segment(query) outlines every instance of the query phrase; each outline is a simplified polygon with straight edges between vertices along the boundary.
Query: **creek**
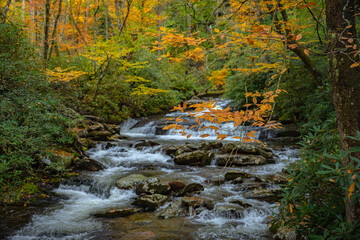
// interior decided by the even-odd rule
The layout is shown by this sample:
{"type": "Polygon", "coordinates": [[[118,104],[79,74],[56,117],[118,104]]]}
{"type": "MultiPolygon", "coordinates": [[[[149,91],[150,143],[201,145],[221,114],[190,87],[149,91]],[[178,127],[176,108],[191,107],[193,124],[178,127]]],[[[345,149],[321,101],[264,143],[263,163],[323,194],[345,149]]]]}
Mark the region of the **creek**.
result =
{"type": "MultiPolygon", "coordinates": [[[[183,145],[192,146],[212,141],[217,137],[213,133],[208,139],[202,139],[195,130],[190,140],[177,134],[161,131],[163,125],[162,120],[147,121],[130,119],[121,126],[121,134],[130,138],[116,141],[109,145],[103,142],[87,152],[88,156],[106,166],[103,170],[92,172],[83,171],[80,176],[60,184],[53,192],[59,199],[56,203],[35,212],[30,221],[8,238],[13,240],[38,239],[159,239],[272,239],[272,235],[267,228],[273,211],[276,211],[276,203],[259,198],[248,196],[256,189],[278,189],[278,183],[267,179],[272,179],[278,174],[291,162],[298,160],[298,148],[292,145],[280,144],[273,144],[272,139],[273,133],[259,130],[259,138],[262,133],[265,142],[275,155],[274,161],[266,164],[224,167],[218,165],[216,157],[212,159],[211,164],[204,166],[175,165],[173,156],[166,154],[165,148],[175,145],[183,145]],[[155,177],[165,184],[175,180],[180,180],[186,184],[199,183],[205,188],[201,191],[193,194],[193,196],[209,200],[214,203],[214,207],[193,209],[189,207],[187,214],[164,219],[159,217],[160,213],[168,208],[171,203],[177,200],[181,200],[183,196],[170,196],[171,200],[154,211],[140,211],[128,216],[111,218],[103,217],[96,217],[96,214],[115,209],[132,209],[136,206],[131,205],[138,196],[134,189],[119,189],[115,185],[118,180],[132,174],[141,174],[147,177],[155,177]],[[254,183],[252,178],[247,182],[239,183],[232,181],[223,181],[225,173],[234,170],[240,170],[261,180],[254,183]],[[155,146],[146,145],[139,148],[139,143],[150,143],[155,142],[159,144],[155,146]]],[[[230,136],[237,134],[230,122],[222,131],[230,136]]],[[[224,107],[229,103],[221,100],[218,107],[224,107]]],[[[166,117],[182,115],[180,113],[170,113],[166,117]]],[[[224,144],[231,142],[225,139],[224,144]]]]}

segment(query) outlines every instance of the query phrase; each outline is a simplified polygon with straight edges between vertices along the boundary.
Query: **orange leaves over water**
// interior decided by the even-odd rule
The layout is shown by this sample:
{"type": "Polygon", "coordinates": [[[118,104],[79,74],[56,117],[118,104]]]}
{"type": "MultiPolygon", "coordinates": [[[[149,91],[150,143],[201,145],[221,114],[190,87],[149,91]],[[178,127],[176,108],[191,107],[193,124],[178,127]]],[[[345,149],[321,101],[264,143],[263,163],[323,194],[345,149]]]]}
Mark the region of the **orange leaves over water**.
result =
{"type": "MultiPolygon", "coordinates": [[[[275,121],[270,120],[271,111],[274,109],[272,105],[275,101],[275,98],[282,92],[287,92],[283,90],[277,89],[279,90],[267,92],[262,94],[258,92],[253,93],[249,92],[244,95],[252,99],[252,103],[246,104],[243,107],[247,109],[231,112],[229,106],[225,109],[220,109],[215,105],[218,103],[211,100],[208,102],[204,102],[197,104],[190,105],[189,107],[194,110],[193,112],[185,111],[187,107],[186,103],[174,107],[171,111],[176,111],[176,110],[187,113],[188,116],[195,118],[196,124],[189,127],[189,129],[199,128],[198,132],[207,129],[213,129],[217,137],[216,139],[221,141],[228,137],[226,134],[220,134],[221,123],[222,124],[232,122],[235,128],[242,126],[245,126],[245,123],[256,127],[275,128],[281,128],[281,124],[275,121]],[[219,124],[220,126],[210,125],[204,127],[203,123],[219,124]]],[[[181,130],[181,135],[186,136],[186,127],[179,124],[181,122],[188,122],[180,116],[175,119],[176,124],[167,125],[162,129],[166,130],[170,129],[181,130]]],[[[256,142],[263,145],[261,141],[255,139],[256,131],[251,131],[242,136],[233,136],[234,139],[238,139],[242,141],[251,143],[256,142]]],[[[210,136],[209,134],[203,134],[199,137],[204,138],[210,136]]],[[[191,138],[191,134],[187,134],[187,138],[191,138]]]]}

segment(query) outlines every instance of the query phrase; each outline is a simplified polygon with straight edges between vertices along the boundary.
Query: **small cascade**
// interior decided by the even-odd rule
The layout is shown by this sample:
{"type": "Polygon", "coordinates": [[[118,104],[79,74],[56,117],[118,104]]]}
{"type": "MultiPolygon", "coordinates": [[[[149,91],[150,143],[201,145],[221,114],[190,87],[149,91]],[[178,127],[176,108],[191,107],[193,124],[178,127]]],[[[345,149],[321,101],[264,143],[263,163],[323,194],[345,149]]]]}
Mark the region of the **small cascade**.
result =
{"type": "MultiPolygon", "coordinates": [[[[273,162],[261,165],[253,165],[237,167],[231,166],[223,167],[216,165],[216,158],[212,159],[210,165],[203,167],[187,165],[175,165],[173,157],[165,154],[164,148],[174,145],[184,146],[184,139],[190,142],[185,146],[196,149],[199,139],[208,140],[215,140],[217,135],[210,129],[199,132],[195,128],[189,132],[193,136],[189,139],[171,131],[158,131],[165,125],[163,120],[150,121],[146,119],[130,119],[121,125],[121,134],[129,136],[128,140],[120,140],[115,145],[100,144],[87,152],[88,157],[102,164],[106,168],[96,172],[83,172],[80,176],[64,182],[53,193],[62,199],[56,206],[45,209],[44,213],[34,215],[32,221],[13,234],[10,238],[14,240],[41,239],[63,240],[102,239],[137,239],[133,232],[147,233],[152,232],[160,239],[191,239],[195,240],[216,239],[230,240],[235,239],[247,240],[252,239],[260,240],[272,238],[268,230],[269,218],[277,205],[255,198],[251,198],[246,195],[260,184],[260,189],[271,190],[278,188],[276,184],[265,179],[272,178],[289,164],[299,159],[297,148],[283,147],[278,147],[272,151],[276,156],[273,162]],[[133,208],[132,202],[139,196],[135,193],[135,189],[127,190],[117,189],[116,184],[118,180],[133,174],[140,174],[147,177],[156,177],[163,183],[167,184],[175,180],[180,180],[187,184],[200,184],[205,188],[193,196],[213,201],[213,208],[193,209],[196,214],[166,219],[160,219],[157,214],[168,207],[170,202],[154,212],[145,212],[137,213],[129,217],[122,217],[109,220],[93,217],[97,214],[114,209],[133,208]],[[234,182],[224,180],[225,172],[237,170],[253,175],[255,180],[248,179],[252,187],[234,182]],[[201,134],[210,134],[208,138],[201,138],[201,134]],[[259,179],[266,182],[250,182],[259,179]]],[[[273,136],[271,131],[263,131],[252,127],[234,128],[233,123],[227,123],[220,126],[219,133],[231,136],[224,141],[231,141],[233,136],[241,136],[247,131],[258,130],[257,139],[273,136]]],[[[218,106],[225,109],[230,101],[219,101],[218,106]]],[[[182,201],[182,196],[170,196],[171,201],[182,201]]],[[[178,112],[173,112],[163,117],[174,117],[183,114],[178,112]]],[[[221,154],[221,148],[214,150],[216,154],[221,154]]],[[[200,144],[210,144],[210,142],[201,142],[200,144]]]]}

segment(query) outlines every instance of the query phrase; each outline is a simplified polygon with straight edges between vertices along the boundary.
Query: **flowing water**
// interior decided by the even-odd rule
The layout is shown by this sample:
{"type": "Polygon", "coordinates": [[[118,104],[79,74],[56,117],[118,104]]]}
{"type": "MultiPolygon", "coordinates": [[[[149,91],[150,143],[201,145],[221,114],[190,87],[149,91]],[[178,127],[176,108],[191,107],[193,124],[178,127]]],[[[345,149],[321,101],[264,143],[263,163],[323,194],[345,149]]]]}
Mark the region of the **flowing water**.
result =
{"type": "MultiPolygon", "coordinates": [[[[15,240],[34,239],[271,239],[271,235],[268,230],[269,217],[276,208],[274,204],[244,197],[245,190],[241,186],[227,182],[219,186],[211,184],[209,180],[215,177],[224,175],[225,171],[240,168],[229,168],[219,167],[214,164],[204,167],[196,167],[175,165],[171,157],[162,152],[162,146],[200,141],[198,132],[193,132],[194,137],[189,140],[179,135],[168,133],[156,134],[158,121],[151,121],[140,125],[138,120],[130,119],[122,125],[121,134],[130,136],[129,140],[119,140],[117,144],[109,148],[105,148],[104,144],[100,144],[95,148],[88,151],[90,157],[102,163],[107,168],[97,172],[82,172],[81,180],[65,182],[53,191],[61,199],[59,203],[46,208],[40,213],[34,215],[29,223],[16,232],[9,238],[15,240]],[[117,180],[132,173],[138,173],[148,176],[155,176],[165,183],[178,179],[188,183],[194,182],[202,184],[206,188],[196,196],[211,199],[215,202],[215,208],[211,210],[204,210],[196,216],[166,219],[160,219],[155,215],[159,211],[138,213],[127,217],[111,219],[94,218],[94,214],[107,210],[121,208],[133,208],[131,204],[137,196],[133,190],[120,190],[114,186],[117,180]],[[217,211],[223,206],[234,206],[234,200],[242,200],[252,206],[243,210],[235,211],[217,211]],[[134,144],[145,139],[155,141],[162,144],[154,147],[135,148],[134,144]]],[[[272,176],[282,170],[289,163],[297,160],[297,148],[277,146],[272,149],[277,156],[276,163],[257,166],[248,166],[241,168],[241,170],[264,177],[272,176]]],[[[230,135],[238,134],[239,129],[233,130],[230,122],[221,131],[230,135]]],[[[267,187],[273,188],[277,185],[271,184],[267,187]]],[[[167,116],[174,116],[179,113],[172,113],[167,116]]],[[[214,139],[215,135],[208,138],[214,139]]]]}

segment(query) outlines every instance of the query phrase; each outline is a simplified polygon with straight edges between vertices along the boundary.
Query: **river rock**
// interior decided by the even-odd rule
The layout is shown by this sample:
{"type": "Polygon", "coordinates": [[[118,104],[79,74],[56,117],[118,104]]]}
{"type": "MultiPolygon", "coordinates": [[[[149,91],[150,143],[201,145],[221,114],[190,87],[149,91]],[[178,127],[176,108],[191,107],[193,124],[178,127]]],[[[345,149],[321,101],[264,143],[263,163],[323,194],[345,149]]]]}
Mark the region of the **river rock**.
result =
{"type": "Polygon", "coordinates": [[[262,201],[266,201],[270,203],[273,203],[279,201],[281,192],[281,189],[279,188],[273,188],[271,189],[258,189],[254,191],[245,193],[244,196],[244,197],[258,200],[262,201]]]}
{"type": "Polygon", "coordinates": [[[232,200],[230,200],[230,203],[239,205],[240,206],[244,208],[247,208],[252,206],[253,205],[249,204],[242,200],[236,199],[232,200]]]}
{"type": "Polygon", "coordinates": [[[202,166],[205,166],[211,164],[212,158],[213,160],[214,155],[212,152],[206,151],[196,151],[192,152],[187,152],[176,156],[174,160],[175,164],[182,165],[202,166]]]}
{"type": "Polygon", "coordinates": [[[215,211],[219,214],[228,218],[242,218],[241,213],[244,209],[245,208],[236,204],[222,204],[216,206],[215,211]]]}
{"type": "Polygon", "coordinates": [[[268,163],[265,157],[264,157],[260,155],[234,155],[226,154],[222,154],[220,155],[216,155],[215,157],[217,160],[217,165],[222,166],[235,166],[254,165],[262,165],[268,163]]]}
{"type": "Polygon", "coordinates": [[[223,145],[222,142],[216,141],[205,141],[207,142],[203,142],[200,147],[203,150],[214,150],[221,149],[223,145]]]}
{"type": "Polygon", "coordinates": [[[130,175],[129,175],[120,179],[116,182],[115,186],[120,189],[126,189],[126,190],[134,188],[134,187],[143,181],[147,179],[148,178],[140,174],[132,174],[130,175]]]}
{"type": "Polygon", "coordinates": [[[250,178],[251,176],[251,175],[245,172],[241,171],[228,171],[225,175],[225,179],[229,181],[229,180],[233,180],[239,178],[239,177],[242,178],[250,178]]]}
{"type": "Polygon", "coordinates": [[[173,146],[175,145],[167,147],[164,149],[164,151],[167,155],[174,156],[178,149],[178,146],[173,146]]]}
{"type": "Polygon", "coordinates": [[[186,214],[184,210],[181,205],[182,205],[182,202],[180,200],[176,200],[168,205],[165,209],[161,210],[157,215],[159,218],[164,219],[174,218],[176,217],[185,216],[186,214]]]}
{"type": "Polygon", "coordinates": [[[276,155],[273,153],[271,149],[265,148],[259,148],[261,147],[257,148],[257,153],[262,156],[266,158],[269,162],[269,160],[273,160],[273,162],[272,162],[273,164],[275,160],[274,159],[276,155]]]}
{"type": "Polygon", "coordinates": [[[109,218],[113,218],[124,217],[132,215],[136,213],[138,213],[142,211],[142,209],[136,208],[125,208],[121,209],[117,209],[111,210],[105,212],[94,214],[92,215],[95,217],[109,218]]]}
{"type": "Polygon", "coordinates": [[[214,203],[210,200],[198,197],[183,197],[181,200],[182,206],[186,207],[190,207],[197,208],[202,206],[210,210],[212,210],[214,207],[214,203]]]}
{"type": "Polygon", "coordinates": [[[160,145],[159,143],[148,140],[142,140],[142,141],[136,144],[135,145],[134,147],[138,149],[140,148],[147,147],[151,147],[160,145]]]}
{"type": "Polygon", "coordinates": [[[179,180],[176,180],[169,182],[169,184],[171,192],[177,193],[182,191],[180,190],[183,190],[186,185],[185,183],[179,180]]]}
{"type": "Polygon", "coordinates": [[[147,209],[145,210],[150,210],[152,211],[158,208],[166,203],[169,199],[167,196],[159,194],[153,194],[151,195],[143,195],[136,199],[132,204],[147,209]]]}
{"type": "Polygon", "coordinates": [[[234,154],[257,154],[257,150],[259,147],[253,144],[249,144],[239,143],[238,143],[231,142],[224,144],[222,148],[221,149],[222,153],[227,154],[225,153],[234,154]]]}
{"type": "Polygon", "coordinates": [[[181,195],[187,195],[191,194],[198,193],[203,190],[204,190],[204,186],[198,183],[192,183],[190,184],[189,184],[182,190],[181,195]]]}
{"type": "Polygon", "coordinates": [[[79,160],[75,162],[75,167],[80,170],[91,171],[97,171],[105,169],[105,166],[99,162],[93,159],[89,158],[84,158],[86,159],[79,159],[79,160]]]}
{"type": "Polygon", "coordinates": [[[148,178],[137,185],[136,190],[136,194],[140,195],[141,194],[143,193],[148,194],[167,194],[169,191],[171,186],[160,183],[159,179],[154,177],[150,177],[152,178],[148,178]]]}
{"type": "Polygon", "coordinates": [[[91,131],[93,132],[89,132],[88,137],[92,139],[92,140],[99,141],[105,141],[109,140],[109,137],[113,135],[111,132],[107,131],[91,131]]]}

